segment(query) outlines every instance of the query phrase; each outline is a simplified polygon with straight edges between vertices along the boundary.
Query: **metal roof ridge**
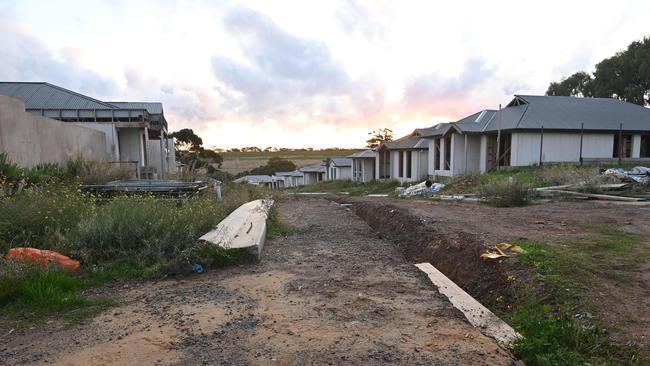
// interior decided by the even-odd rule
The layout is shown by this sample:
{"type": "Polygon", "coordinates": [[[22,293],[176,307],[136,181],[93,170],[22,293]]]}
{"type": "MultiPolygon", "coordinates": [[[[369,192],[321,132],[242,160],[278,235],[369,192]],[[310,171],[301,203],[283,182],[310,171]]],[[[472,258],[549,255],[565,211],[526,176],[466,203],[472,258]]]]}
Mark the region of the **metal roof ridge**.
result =
{"type": "Polygon", "coordinates": [[[47,82],[44,82],[41,84],[46,85],[67,93],[70,93],[79,97],[90,100],[97,103],[102,104],[108,107],[115,108],[119,109],[120,108],[107,102],[102,101],[83,94],[78,93],[73,91],[47,82]]]}
{"type": "Polygon", "coordinates": [[[529,106],[530,106],[530,103],[527,101],[526,107],[520,118],[517,123],[515,127],[515,128],[519,128],[519,126],[521,123],[521,122],[526,114],[529,106]]]}

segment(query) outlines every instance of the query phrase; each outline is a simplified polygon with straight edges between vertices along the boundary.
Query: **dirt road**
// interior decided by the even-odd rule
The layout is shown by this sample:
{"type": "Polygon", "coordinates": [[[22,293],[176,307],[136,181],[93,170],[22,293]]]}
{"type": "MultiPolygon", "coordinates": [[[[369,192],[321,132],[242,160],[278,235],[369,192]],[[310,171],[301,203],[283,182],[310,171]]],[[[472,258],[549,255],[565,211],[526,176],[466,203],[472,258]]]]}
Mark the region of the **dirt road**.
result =
{"type": "Polygon", "coordinates": [[[459,312],[430,285],[425,277],[389,242],[378,238],[370,227],[344,207],[322,199],[294,199],[280,205],[281,219],[295,228],[295,234],[267,242],[262,262],[174,280],[115,286],[101,291],[119,300],[121,305],[82,323],[71,327],[55,322],[44,327],[15,333],[0,340],[0,357],[6,365],[42,364],[73,365],[217,364],[228,365],[390,364],[455,365],[511,365],[515,363],[509,352],[468,324],[459,312]]]}

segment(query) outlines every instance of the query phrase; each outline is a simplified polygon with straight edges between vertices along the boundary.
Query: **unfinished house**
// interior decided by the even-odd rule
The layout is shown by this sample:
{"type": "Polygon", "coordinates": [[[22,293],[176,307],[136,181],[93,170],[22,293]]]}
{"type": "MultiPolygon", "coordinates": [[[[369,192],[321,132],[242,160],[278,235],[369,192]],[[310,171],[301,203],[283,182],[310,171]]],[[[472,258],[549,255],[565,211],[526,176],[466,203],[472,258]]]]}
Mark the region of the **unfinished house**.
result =
{"type": "Polygon", "coordinates": [[[304,174],[302,172],[295,170],[297,171],[285,172],[280,172],[274,173],[278,180],[282,180],[284,188],[298,187],[303,185],[304,174]]]}
{"type": "Polygon", "coordinates": [[[565,163],[591,161],[603,161],[650,160],[650,109],[611,98],[587,98],[552,96],[535,96],[517,95],[500,112],[496,110],[484,110],[455,122],[441,124],[429,129],[423,129],[422,135],[429,140],[429,159],[428,170],[430,176],[450,176],[475,172],[485,172],[500,167],[537,165],[547,163],[565,163]]]}
{"type": "MultiPolygon", "coordinates": [[[[351,178],[353,182],[365,183],[380,178],[378,172],[376,168],[378,156],[377,150],[368,149],[348,156],[351,160],[351,178]]],[[[380,177],[385,178],[387,177],[380,177]]]]}
{"type": "Polygon", "coordinates": [[[326,176],[326,167],[324,162],[320,163],[303,167],[298,170],[304,175],[303,182],[304,185],[314,184],[325,180],[326,176]]]}
{"type": "Polygon", "coordinates": [[[377,149],[377,158],[375,161],[375,169],[378,174],[377,179],[392,179],[401,182],[408,182],[421,181],[427,177],[428,155],[428,140],[423,138],[420,130],[416,130],[412,133],[396,140],[383,142],[377,149]]]}
{"type": "Polygon", "coordinates": [[[352,177],[352,160],[349,158],[340,158],[332,158],[327,160],[325,164],[326,168],[326,180],[350,180],[352,177]]]}
{"type": "Polygon", "coordinates": [[[137,176],[145,178],[163,177],[176,171],[176,165],[172,139],[167,138],[167,124],[161,103],[135,102],[105,102],[44,82],[0,82],[0,93],[21,100],[25,105],[26,112],[52,119],[75,124],[103,132],[106,137],[104,146],[97,146],[98,149],[105,149],[111,161],[133,166],[137,176]]]}

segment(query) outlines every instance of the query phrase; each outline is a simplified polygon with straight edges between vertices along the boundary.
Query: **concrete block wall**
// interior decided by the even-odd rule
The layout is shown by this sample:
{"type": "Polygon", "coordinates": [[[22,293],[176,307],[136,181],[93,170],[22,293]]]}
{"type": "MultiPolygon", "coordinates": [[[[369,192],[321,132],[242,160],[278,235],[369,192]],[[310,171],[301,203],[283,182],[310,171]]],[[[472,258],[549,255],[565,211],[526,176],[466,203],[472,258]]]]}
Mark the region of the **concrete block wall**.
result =
{"type": "Polygon", "coordinates": [[[0,152],[6,152],[12,162],[24,167],[32,167],[38,164],[49,162],[63,164],[72,159],[80,157],[87,160],[105,161],[110,159],[107,149],[105,133],[71,123],[63,122],[39,116],[26,112],[24,103],[17,99],[6,96],[0,94],[0,152]]]}

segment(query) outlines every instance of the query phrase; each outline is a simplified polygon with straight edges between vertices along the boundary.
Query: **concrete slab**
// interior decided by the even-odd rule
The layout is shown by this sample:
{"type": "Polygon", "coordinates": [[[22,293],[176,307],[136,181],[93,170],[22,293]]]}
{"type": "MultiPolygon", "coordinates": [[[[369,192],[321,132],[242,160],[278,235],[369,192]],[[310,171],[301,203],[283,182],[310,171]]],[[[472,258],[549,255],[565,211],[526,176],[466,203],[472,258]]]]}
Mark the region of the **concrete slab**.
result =
{"type": "Polygon", "coordinates": [[[243,204],[218,224],[216,228],[202,236],[199,240],[210,242],[225,249],[246,248],[251,248],[259,258],[261,254],[265,240],[266,232],[266,221],[269,211],[273,204],[273,200],[267,199],[260,199],[243,204]]]}
{"type": "Polygon", "coordinates": [[[482,333],[499,341],[508,344],[520,337],[521,337],[515,330],[485,307],[433,266],[429,263],[420,263],[414,265],[428,275],[433,284],[437,287],[439,292],[448,298],[452,305],[461,311],[472,325],[480,329],[482,333]]]}

